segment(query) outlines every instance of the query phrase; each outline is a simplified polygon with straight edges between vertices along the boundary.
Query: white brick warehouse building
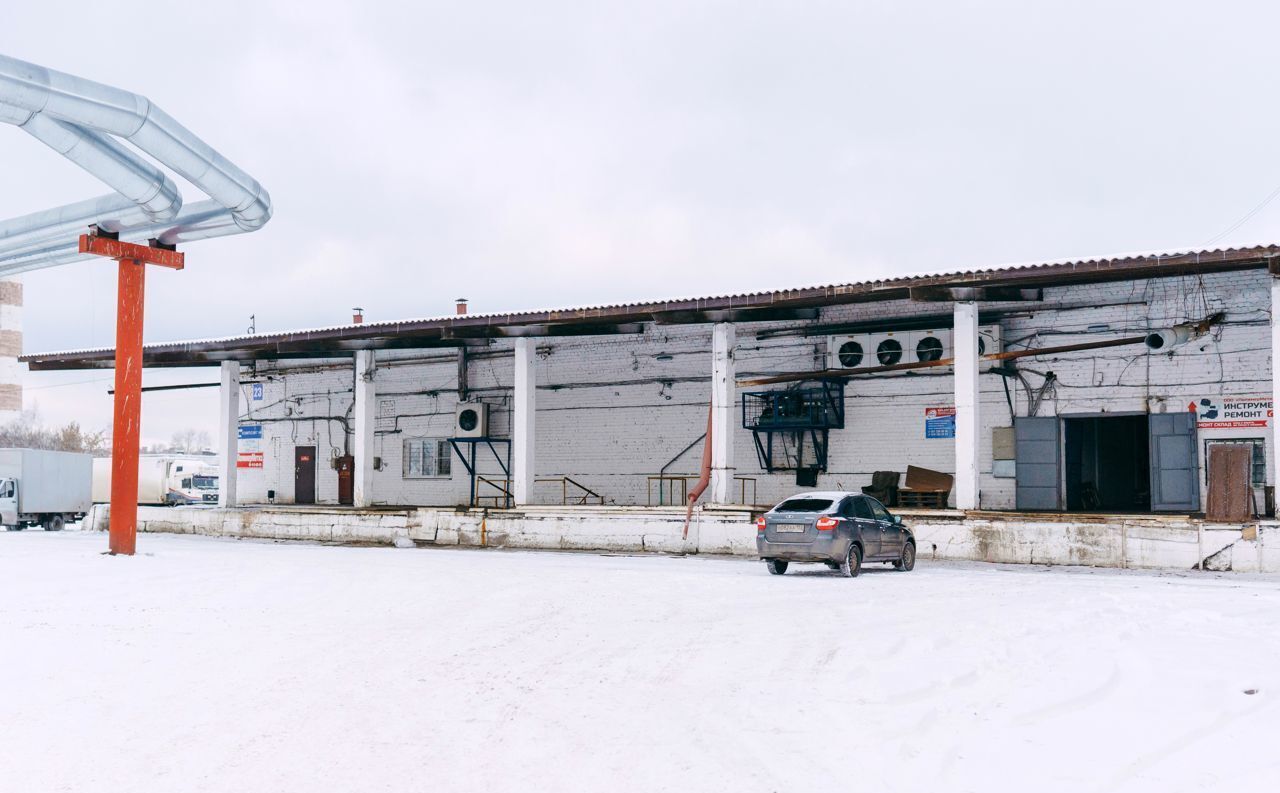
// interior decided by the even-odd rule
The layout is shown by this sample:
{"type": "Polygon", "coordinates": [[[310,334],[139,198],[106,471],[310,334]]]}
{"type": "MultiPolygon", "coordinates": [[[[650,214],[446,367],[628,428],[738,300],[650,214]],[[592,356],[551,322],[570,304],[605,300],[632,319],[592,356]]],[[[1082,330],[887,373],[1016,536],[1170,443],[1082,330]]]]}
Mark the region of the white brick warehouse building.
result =
{"type": "MultiPolygon", "coordinates": [[[[923,467],[957,476],[949,504],[965,509],[1199,513],[1209,499],[1208,450],[1228,441],[1251,449],[1250,483],[1260,512],[1276,479],[1271,416],[1275,245],[1256,248],[1114,257],[743,295],[539,312],[459,316],[147,346],[148,366],[220,366],[223,374],[225,465],[237,474],[224,493],[232,503],[348,502],[360,506],[447,506],[480,503],[555,504],[582,499],[621,506],[680,502],[697,477],[711,413],[712,476],[705,502],[769,504],[797,489],[797,467],[815,475],[818,488],[856,489],[871,483],[874,472],[923,467]],[[745,418],[763,431],[744,428],[744,394],[781,392],[810,413],[822,383],[842,395],[843,421],[819,434],[809,434],[797,458],[798,433],[774,410],[761,419],[749,397],[745,418]],[[460,402],[487,413],[487,425],[468,431],[457,421],[460,402]],[[879,370],[933,356],[957,360],[955,365],[879,370]],[[1171,346],[1154,351],[1141,340],[1165,330],[1171,346]],[[748,386],[749,381],[790,376],[790,381],[748,386]],[[1018,354],[1003,360],[980,358],[996,351],[1018,354]],[[479,481],[467,470],[474,449],[479,481]]],[[[33,370],[110,366],[111,349],[26,356],[33,370]]]]}

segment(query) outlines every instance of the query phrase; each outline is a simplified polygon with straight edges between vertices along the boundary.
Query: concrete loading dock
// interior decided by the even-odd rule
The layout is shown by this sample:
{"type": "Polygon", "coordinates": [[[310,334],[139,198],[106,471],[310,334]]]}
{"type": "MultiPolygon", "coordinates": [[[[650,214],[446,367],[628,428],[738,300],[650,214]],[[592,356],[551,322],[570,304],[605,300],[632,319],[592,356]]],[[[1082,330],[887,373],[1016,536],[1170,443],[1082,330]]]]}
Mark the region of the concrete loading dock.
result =
{"type": "MultiPolygon", "coordinates": [[[[1272,418],[1272,263],[1280,248],[1266,247],[1115,257],[692,300],[509,314],[476,314],[146,346],[147,366],[218,366],[222,372],[224,460],[224,507],[315,501],[318,505],[448,510],[489,505],[586,515],[585,499],[620,509],[599,521],[649,512],[696,478],[709,410],[711,422],[710,486],[702,501],[720,507],[772,503],[795,489],[802,473],[823,489],[860,489],[879,471],[904,471],[911,465],[954,474],[956,485],[940,525],[959,518],[971,539],[940,544],[978,548],[976,529],[1001,521],[1005,531],[1034,536],[1047,525],[1109,527],[1118,542],[1125,523],[1178,524],[1195,536],[1191,564],[1203,545],[1197,523],[1214,473],[1204,462],[1217,444],[1247,445],[1256,455],[1251,497],[1263,513],[1276,477],[1272,418]],[[769,378],[841,383],[840,420],[802,428],[753,425],[743,410],[744,394],[801,390],[793,384],[741,385],[769,378]],[[1168,332],[1173,344],[1159,351],[1125,341],[1168,332]],[[469,430],[460,423],[461,406],[478,414],[469,430]],[[770,460],[760,452],[762,431],[774,445],[770,460]],[[1173,517],[1105,517],[1110,513],[1156,513],[1173,517]],[[993,344],[1017,360],[989,360],[993,344]],[[863,361],[852,364],[851,343],[862,346],[863,361]],[[930,367],[882,371],[915,360],[930,367]]],[[[34,370],[110,366],[110,349],[25,357],[34,370]]],[[[1267,534],[1236,525],[1238,541],[1267,534]]],[[[1057,560],[1048,547],[1024,561],[1057,560]]],[[[1132,554],[1107,554],[1103,557],[1125,565],[1132,554]]],[[[488,523],[505,520],[491,508],[488,523]]]]}

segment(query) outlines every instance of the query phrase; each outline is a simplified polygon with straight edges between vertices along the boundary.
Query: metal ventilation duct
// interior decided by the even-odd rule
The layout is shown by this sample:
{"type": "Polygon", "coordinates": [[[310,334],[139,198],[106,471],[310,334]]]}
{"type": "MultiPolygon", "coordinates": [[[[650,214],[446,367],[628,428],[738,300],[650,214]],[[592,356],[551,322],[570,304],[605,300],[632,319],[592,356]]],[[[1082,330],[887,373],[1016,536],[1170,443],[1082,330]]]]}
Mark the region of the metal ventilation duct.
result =
{"type": "Polygon", "coordinates": [[[153,240],[173,244],[258,230],[271,218],[271,197],[261,185],[148,100],[139,95],[0,55],[0,122],[15,125],[107,184],[115,193],[0,222],[0,276],[86,259],[77,250],[77,237],[93,223],[129,241],[153,240]],[[121,138],[209,195],[209,199],[185,207],[178,187],[162,169],[115,139],[121,138]]]}

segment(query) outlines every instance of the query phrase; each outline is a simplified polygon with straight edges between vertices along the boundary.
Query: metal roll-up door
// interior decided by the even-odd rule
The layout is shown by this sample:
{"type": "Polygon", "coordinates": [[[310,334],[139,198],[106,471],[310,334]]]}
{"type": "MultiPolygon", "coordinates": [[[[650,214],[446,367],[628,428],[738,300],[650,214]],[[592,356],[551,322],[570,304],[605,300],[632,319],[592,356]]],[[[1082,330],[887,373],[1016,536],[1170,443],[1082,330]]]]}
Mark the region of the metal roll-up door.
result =
{"type": "Polygon", "coordinates": [[[1060,484],[1061,478],[1060,427],[1058,417],[1023,417],[1015,419],[1016,473],[1016,506],[1018,510],[1061,510],[1060,484]]]}

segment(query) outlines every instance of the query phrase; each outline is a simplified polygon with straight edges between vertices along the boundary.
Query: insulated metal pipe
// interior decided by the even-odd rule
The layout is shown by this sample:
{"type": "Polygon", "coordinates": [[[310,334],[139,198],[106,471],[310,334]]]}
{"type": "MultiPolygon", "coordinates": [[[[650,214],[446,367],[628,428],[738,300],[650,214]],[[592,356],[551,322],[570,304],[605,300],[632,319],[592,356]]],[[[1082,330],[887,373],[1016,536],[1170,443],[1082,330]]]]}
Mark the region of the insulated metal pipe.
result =
{"type": "Polygon", "coordinates": [[[0,55],[0,121],[17,126],[114,188],[122,199],[91,199],[0,223],[0,273],[13,273],[80,260],[74,237],[92,224],[128,239],[155,239],[168,245],[257,230],[271,218],[271,197],[259,183],[143,96],[26,62],[0,55]],[[168,174],[112,137],[123,138],[206,193],[211,199],[183,210],[180,192],[168,174]]]}
{"type": "Polygon", "coordinates": [[[237,221],[246,231],[255,229],[266,223],[271,213],[270,198],[261,185],[145,97],[127,91],[0,55],[0,102],[123,138],[169,167],[233,212],[237,221]]]}
{"type": "MultiPolygon", "coordinates": [[[[171,245],[243,233],[243,229],[235,222],[231,212],[212,201],[203,201],[188,206],[173,220],[161,224],[149,223],[126,225],[116,221],[97,224],[107,230],[118,233],[121,240],[144,243],[152,239],[171,245]]],[[[44,246],[20,250],[11,258],[0,260],[0,270],[7,274],[14,274],[56,265],[68,264],[93,258],[79,252],[77,239],[56,241],[46,240],[44,246]]]]}
{"type": "Polygon", "coordinates": [[[41,114],[33,114],[21,129],[90,173],[139,206],[148,218],[154,221],[162,221],[174,217],[182,207],[182,198],[176,184],[161,170],[108,136],[41,114]]]}
{"type": "Polygon", "coordinates": [[[1145,343],[1148,348],[1155,351],[1164,351],[1188,342],[1195,336],[1192,325],[1180,325],[1172,328],[1153,332],[1145,338],[1145,343]]]}

